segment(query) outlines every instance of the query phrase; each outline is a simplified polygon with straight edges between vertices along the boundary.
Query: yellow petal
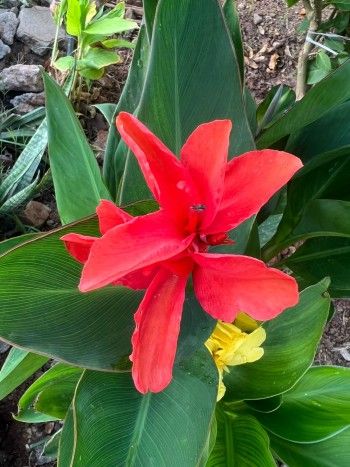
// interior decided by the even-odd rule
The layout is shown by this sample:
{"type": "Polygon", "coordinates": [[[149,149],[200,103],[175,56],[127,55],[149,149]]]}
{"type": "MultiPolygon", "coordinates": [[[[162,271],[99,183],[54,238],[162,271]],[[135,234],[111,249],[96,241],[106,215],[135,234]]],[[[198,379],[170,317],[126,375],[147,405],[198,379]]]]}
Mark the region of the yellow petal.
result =
{"type": "Polygon", "coordinates": [[[249,333],[253,331],[259,327],[259,324],[252,318],[245,313],[241,312],[237,316],[234,322],[234,325],[238,327],[240,329],[245,332],[249,332],[249,333]]]}

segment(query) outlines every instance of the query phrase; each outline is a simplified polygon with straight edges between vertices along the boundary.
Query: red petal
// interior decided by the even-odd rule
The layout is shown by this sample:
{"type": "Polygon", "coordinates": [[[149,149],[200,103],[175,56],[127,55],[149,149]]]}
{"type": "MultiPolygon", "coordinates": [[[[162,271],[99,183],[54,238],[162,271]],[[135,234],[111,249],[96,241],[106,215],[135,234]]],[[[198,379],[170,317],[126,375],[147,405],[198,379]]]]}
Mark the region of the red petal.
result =
{"type": "Polygon", "coordinates": [[[193,235],[185,238],[174,228],[166,215],[161,211],[134,218],[130,221],[108,230],[104,236],[96,240],[92,248],[88,259],[83,270],[79,287],[81,291],[87,291],[99,288],[117,281],[124,276],[132,272],[172,257],[186,249],[193,239],[193,235]]]}
{"type": "Polygon", "coordinates": [[[118,207],[112,202],[108,200],[101,200],[99,205],[97,206],[96,211],[97,215],[98,215],[100,231],[103,236],[106,232],[110,229],[120,224],[127,222],[132,219],[133,216],[130,215],[126,212],[118,207]]]}
{"type": "Polygon", "coordinates": [[[271,197],[275,193],[290,180],[294,173],[302,167],[302,163],[300,159],[288,153],[274,150],[266,150],[249,152],[231,160],[227,166],[225,181],[224,192],[219,211],[212,224],[208,229],[206,233],[216,233],[230,230],[259,211],[260,209],[271,197]]]}
{"type": "Polygon", "coordinates": [[[133,362],[132,375],[136,388],[142,393],[162,391],[170,382],[172,378],[172,371],[175,357],[186,286],[187,276],[180,277],[162,269],[156,276],[149,287],[135,315],[136,327],[132,339],[133,351],[130,358],[133,362]]]}
{"type": "Polygon", "coordinates": [[[112,284],[115,285],[122,285],[130,288],[135,290],[139,290],[146,289],[150,284],[154,278],[160,267],[158,264],[156,265],[152,265],[130,273],[124,276],[117,281],[112,284]]]}
{"type": "Polygon", "coordinates": [[[272,319],[287,308],[296,305],[298,301],[298,289],[296,281],[291,277],[277,269],[269,268],[261,261],[250,257],[214,254],[192,254],[193,258],[198,266],[194,268],[193,277],[195,294],[204,310],[216,319],[232,322],[239,312],[245,312],[255,319],[262,321],[272,319]]]}
{"type": "Polygon", "coordinates": [[[186,142],[181,151],[181,160],[184,166],[188,168],[190,175],[196,186],[201,201],[200,204],[204,206],[203,219],[201,225],[203,229],[210,224],[215,216],[223,194],[224,181],[229,145],[229,138],[232,127],[231,120],[217,120],[199,126],[189,137],[186,142]]]}
{"type": "Polygon", "coordinates": [[[194,187],[187,171],[173,153],[151,132],[141,122],[131,115],[125,112],[121,112],[117,118],[116,122],[118,130],[126,143],[135,155],[138,161],[146,181],[155,198],[161,206],[172,211],[174,217],[181,219],[185,218],[190,205],[199,203],[194,193],[194,187]]]}
{"type": "Polygon", "coordinates": [[[76,260],[82,263],[86,262],[90,253],[91,248],[93,244],[97,239],[96,237],[85,236],[79,234],[71,233],[65,235],[60,239],[64,241],[67,250],[76,260]]]}

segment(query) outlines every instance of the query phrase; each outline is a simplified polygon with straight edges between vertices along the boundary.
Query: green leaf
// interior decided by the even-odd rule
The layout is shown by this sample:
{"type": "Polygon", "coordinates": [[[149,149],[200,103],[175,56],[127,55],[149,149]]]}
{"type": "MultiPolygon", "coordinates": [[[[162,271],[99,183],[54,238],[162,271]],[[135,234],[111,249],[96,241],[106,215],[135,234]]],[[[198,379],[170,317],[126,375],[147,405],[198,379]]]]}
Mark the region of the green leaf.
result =
{"type": "MultiPolygon", "coordinates": [[[[131,335],[134,329],[134,314],[137,309],[143,294],[126,288],[112,286],[88,293],[79,293],[78,286],[82,268],[66,251],[61,238],[65,233],[76,232],[85,235],[99,236],[96,218],[89,218],[82,221],[65,227],[44,235],[8,252],[0,261],[0,334],[5,340],[23,347],[81,367],[111,371],[125,370],[131,350],[131,335]],[[11,282],[7,280],[10,275],[11,282]]],[[[178,349],[178,360],[186,353],[188,355],[204,343],[215,325],[215,321],[203,311],[193,297],[193,293],[188,291],[186,295],[178,349]]],[[[135,215],[141,215],[153,209],[155,202],[136,203],[127,210],[135,215]]]]}
{"type": "Polygon", "coordinates": [[[275,467],[276,465],[269,448],[269,439],[265,431],[260,424],[254,417],[247,415],[237,415],[229,413],[222,409],[217,411],[217,436],[216,443],[208,461],[205,467],[241,467],[245,466],[264,467],[275,467]]]}
{"type": "Polygon", "coordinates": [[[241,31],[239,17],[236,4],[236,0],[226,0],[223,7],[223,11],[225,18],[226,24],[228,28],[234,47],[236,55],[240,70],[240,76],[243,84],[244,80],[244,57],[242,36],[241,31]]]}
{"type": "Polygon", "coordinates": [[[350,368],[330,367],[314,367],[308,370],[298,383],[289,391],[283,395],[283,404],[271,414],[257,413],[256,416],[266,429],[279,437],[295,442],[306,443],[319,441],[332,436],[350,426],[350,402],[349,398],[350,388],[350,368]]]}
{"type": "MultiPolygon", "coordinates": [[[[348,179],[347,175],[350,164],[348,155],[350,149],[347,147],[320,155],[309,162],[300,170],[288,185],[287,194],[287,204],[275,235],[265,246],[263,250],[263,255],[266,261],[273,257],[286,246],[291,244],[298,239],[293,237],[293,232],[302,220],[318,198],[344,198],[348,190],[348,179]]],[[[330,221],[319,220],[320,224],[330,224],[330,221]]],[[[344,207],[339,205],[339,209],[343,211],[344,207]]],[[[340,223],[337,221],[337,227],[332,228],[338,228],[340,223]]],[[[324,209],[322,208],[322,215],[324,215],[324,209]]],[[[316,204],[320,208],[320,203],[316,204]]]]}
{"type": "Polygon", "coordinates": [[[16,420],[28,423],[33,423],[44,422],[64,418],[72,400],[77,383],[82,374],[83,370],[79,368],[66,365],[62,363],[58,363],[47,371],[30,386],[21,397],[18,404],[18,412],[16,420]]]}
{"type": "Polygon", "coordinates": [[[303,283],[309,284],[318,280],[322,277],[327,276],[331,278],[331,284],[329,290],[332,297],[350,297],[350,240],[346,238],[338,238],[324,237],[311,239],[306,242],[290,257],[284,263],[296,274],[302,277],[303,283]]]}
{"type": "Polygon", "coordinates": [[[0,255],[2,255],[8,251],[19,245],[28,241],[38,236],[38,234],[26,234],[20,236],[11,238],[7,240],[0,242],[0,255]]]}
{"type": "Polygon", "coordinates": [[[16,161],[9,174],[0,185],[0,202],[10,198],[14,194],[23,190],[33,183],[33,179],[45,151],[47,144],[47,130],[46,119],[44,119],[30,140],[26,145],[16,161]]]}
{"type": "Polygon", "coordinates": [[[86,34],[101,35],[105,36],[106,35],[115,34],[139,28],[136,22],[130,20],[117,17],[110,18],[108,17],[102,17],[102,18],[92,22],[84,29],[83,33],[86,34]]]}
{"type": "Polygon", "coordinates": [[[294,154],[301,156],[305,163],[315,156],[329,152],[346,146],[350,146],[350,124],[348,116],[350,111],[350,100],[342,104],[337,106],[326,113],[323,117],[293,133],[287,142],[286,150],[294,154]]]}
{"type": "MultiPolygon", "coordinates": [[[[221,9],[216,0],[183,0],[179,2],[170,2],[161,0],[158,4],[152,39],[152,47],[147,77],[138,109],[137,116],[178,156],[181,147],[189,135],[199,124],[216,119],[228,118],[234,122],[234,129],[231,136],[230,155],[237,155],[253,148],[254,144],[245,112],[239,69],[231,39],[226,28],[221,9]]],[[[123,179],[120,200],[127,202],[148,197],[149,192],[134,156],[129,153],[123,179]]]]}
{"type": "Polygon", "coordinates": [[[61,71],[67,71],[73,69],[73,68],[75,64],[75,58],[71,56],[63,56],[65,57],[61,57],[57,60],[54,63],[55,68],[56,68],[61,71]]]}
{"type": "Polygon", "coordinates": [[[48,358],[40,355],[36,355],[23,350],[22,349],[12,348],[9,353],[0,371],[0,401],[4,398],[30,377],[48,361],[48,358]]]}
{"type": "Polygon", "coordinates": [[[94,107],[95,107],[102,113],[106,120],[109,125],[113,124],[114,117],[116,110],[116,104],[104,103],[100,103],[102,104],[95,104],[94,107]]]}
{"type": "Polygon", "coordinates": [[[97,70],[103,68],[112,64],[119,63],[121,59],[119,55],[115,52],[102,49],[103,48],[93,47],[95,48],[90,48],[86,55],[85,55],[83,59],[79,60],[78,64],[78,68],[80,71],[85,68],[89,68],[97,70]]]}
{"type": "Polygon", "coordinates": [[[54,182],[56,202],[62,223],[66,224],[93,213],[96,207],[101,199],[110,199],[110,195],[102,180],[101,174],[93,152],[89,145],[79,122],[69,101],[62,90],[48,75],[44,73],[44,81],[46,93],[47,120],[48,128],[50,165],[54,182]]]}
{"type": "MultiPolygon", "coordinates": [[[[149,45],[146,33],[146,29],[143,24],[140,30],[127,80],[124,86],[122,94],[116,107],[114,117],[121,111],[126,111],[133,113],[138,106],[142,91],[148,63],[149,49],[149,45]]],[[[114,199],[116,199],[116,197],[125,166],[127,150],[123,142],[120,144],[120,136],[116,129],[114,122],[110,127],[104,159],[103,166],[103,175],[107,185],[114,199]]]]}
{"type": "Polygon", "coordinates": [[[55,433],[46,441],[42,452],[42,456],[49,457],[53,459],[56,459],[58,455],[59,444],[61,436],[62,430],[62,428],[55,433]]]}
{"type": "Polygon", "coordinates": [[[338,9],[344,11],[350,11],[350,0],[326,0],[326,2],[331,4],[335,6],[338,9]]]}
{"type": "Polygon", "coordinates": [[[253,400],[249,400],[245,401],[246,405],[247,405],[255,411],[265,413],[270,413],[276,410],[281,406],[283,399],[282,400],[282,395],[278,395],[269,398],[253,400]]]}
{"type": "Polygon", "coordinates": [[[286,0],[287,2],[288,7],[290,7],[298,3],[300,1],[298,0],[286,0]]]}
{"type": "Polygon", "coordinates": [[[271,445],[273,449],[281,459],[291,467],[348,467],[350,460],[350,429],[348,429],[324,441],[306,444],[295,443],[270,435],[271,445]]]}
{"type": "Polygon", "coordinates": [[[1,257],[0,266],[0,334],[4,339],[28,349],[80,366],[100,369],[113,370],[130,353],[130,337],[133,327],[133,315],[143,294],[120,287],[107,287],[97,291],[83,294],[77,290],[82,266],[68,255],[60,237],[69,232],[77,232],[88,235],[99,235],[95,219],[88,219],[29,242],[1,257]],[[11,275],[11,283],[6,279],[11,275]]]}
{"type": "Polygon", "coordinates": [[[105,72],[104,68],[97,70],[93,68],[85,68],[81,70],[79,70],[80,77],[81,76],[89,80],[97,80],[101,78],[104,74],[105,72]]]}
{"type": "Polygon", "coordinates": [[[66,17],[66,25],[67,33],[73,36],[80,36],[81,32],[81,6],[79,0],[67,0],[67,4],[68,4],[67,8],[66,17]]]}
{"type": "Polygon", "coordinates": [[[143,396],[135,390],[130,373],[114,374],[86,371],[78,385],[72,406],[74,431],[72,432],[72,418],[69,417],[68,426],[63,429],[58,466],[64,467],[68,465],[80,466],[99,465],[106,467],[113,467],[117,465],[144,466],[146,459],[151,465],[160,466],[164,465],[191,466],[197,465],[208,438],[217,392],[217,370],[208,353],[204,349],[193,358],[175,368],[172,383],[163,391],[156,394],[149,393],[143,396]]]}
{"type": "Polygon", "coordinates": [[[156,11],[157,3],[158,5],[158,0],[143,0],[144,15],[146,26],[148,38],[149,42],[151,42],[153,28],[156,11]]]}
{"type": "Polygon", "coordinates": [[[299,304],[292,308],[288,309],[271,321],[265,322],[263,326],[267,336],[266,340],[262,345],[264,352],[263,357],[256,362],[244,365],[231,367],[230,373],[226,374],[224,381],[228,391],[228,400],[259,399],[269,397],[283,393],[292,387],[301,377],[312,363],[325,324],[327,320],[330,300],[326,291],[329,284],[329,280],[325,280],[301,292],[299,304]]]}
{"type": "Polygon", "coordinates": [[[258,148],[268,148],[279,141],[284,137],[293,133],[318,119],[331,109],[339,105],[350,98],[350,88],[347,84],[350,77],[350,59],[341,66],[326,78],[309,90],[303,99],[299,101],[283,116],[270,127],[262,133],[257,142],[258,148]]]}
{"type": "Polygon", "coordinates": [[[135,44],[134,43],[124,39],[109,39],[102,41],[102,45],[107,48],[128,48],[133,49],[135,48],[135,44]]]}
{"type": "Polygon", "coordinates": [[[275,86],[269,91],[266,97],[259,105],[257,110],[258,132],[270,126],[279,118],[291,108],[295,103],[295,92],[287,86],[283,85],[275,86]]]}

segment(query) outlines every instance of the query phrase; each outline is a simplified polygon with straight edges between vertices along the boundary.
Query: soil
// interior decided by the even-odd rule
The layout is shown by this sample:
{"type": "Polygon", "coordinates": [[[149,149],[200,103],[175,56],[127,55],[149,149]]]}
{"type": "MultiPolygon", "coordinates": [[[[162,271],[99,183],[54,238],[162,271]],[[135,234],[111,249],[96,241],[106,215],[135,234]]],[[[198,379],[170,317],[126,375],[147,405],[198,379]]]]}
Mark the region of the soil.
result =
{"type": "MultiPolygon", "coordinates": [[[[246,0],[238,3],[245,46],[246,81],[248,86],[258,101],[262,100],[272,86],[280,84],[295,86],[296,67],[297,59],[303,37],[297,33],[298,26],[303,19],[303,13],[300,6],[288,9],[285,0],[246,0]]],[[[48,462],[40,456],[40,446],[35,446],[59,428],[58,424],[29,425],[17,422],[12,419],[11,413],[17,413],[17,400],[32,381],[28,381],[0,403],[0,467],[55,466],[55,462],[48,462]]],[[[119,96],[126,79],[131,57],[131,51],[123,50],[123,64],[111,66],[103,79],[95,83],[83,107],[83,113],[87,118],[83,119],[83,126],[96,148],[102,152],[106,139],[107,127],[101,115],[92,110],[90,104],[100,102],[116,102],[116,92],[119,96]]],[[[350,300],[335,300],[335,314],[328,324],[315,360],[315,364],[350,366],[350,300]]],[[[42,230],[49,230],[57,226],[59,222],[51,189],[44,191],[38,199],[52,208],[51,216],[42,230]]],[[[47,64],[45,60],[31,54],[23,55],[15,54],[16,58],[12,58],[12,63],[6,63],[6,66],[17,63],[34,63],[47,64]]],[[[129,15],[140,21],[139,8],[129,11],[129,15]]],[[[130,0],[126,3],[132,7],[140,7],[140,0],[130,0]]],[[[0,368],[7,355],[0,353],[0,368]]],[[[39,371],[33,379],[39,376],[39,371]]]]}

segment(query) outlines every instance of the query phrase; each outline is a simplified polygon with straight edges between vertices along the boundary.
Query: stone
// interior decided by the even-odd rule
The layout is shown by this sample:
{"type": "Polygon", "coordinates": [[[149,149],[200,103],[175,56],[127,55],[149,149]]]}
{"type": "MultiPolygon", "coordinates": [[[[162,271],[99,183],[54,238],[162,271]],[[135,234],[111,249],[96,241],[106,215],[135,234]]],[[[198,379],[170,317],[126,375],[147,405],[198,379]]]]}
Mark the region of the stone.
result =
{"type": "Polygon", "coordinates": [[[40,202],[31,200],[26,206],[24,210],[21,215],[21,219],[26,223],[35,227],[40,227],[48,220],[51,210],[48,206],[40,202]]]}
{"type": "Polygon", "coordinates": [[[13,105],[15,112],[21,114],[25,114],[33,110],[38,107],[45,106],[45,95],[44,91],[39,93],[27,93],[16,96],[9,101],[13,105]]]}
{"type": "Polygon", "coordinates": [[[35,92],[42,92],[44,88],[40,68],[38,65],[26,65],[18,64],[4,69],[0,74],[0,90],[12,91],[35,92]]]}
{"type": "Polygon", "coordinates": [[[0,38],[4,43],[8,45],[12,45],[19,21],[14,12],[6,12],[4,13],[0,13],[0,38]]]}
{"type": "MultiPolygon", "coordinates": [[[[25,43],[35,53],[41,56],[46,54],[52,46],[54,41],[56,30],[56,26],[52,17],[52,14],[49,7],[35,6],[29,8],[22,7],[19,14],[19,24],[16,35],[18,39],[25,43]]],[[[61,40],[65,38],[65,32],[61,27],[58,35],[58,39],[61,40]]]]}
{"type": "Polygon", "coordinates": [[[263,19],[259,14],[255,13],[254,13],[253,17],[253,21],[255,25],[258,25],[262,23],[263,19]]]}
{"type": "MultiPolygon", "coordinates": [[[[4,58],[5,56],[11,52],[11,51],[10,47],[6,44],[0,39],[0,60],[4,58]]],[[[0,86],[1,88],[1,83],[0,86]]]]}
{"type": "Polygon", "coordinates": [[[2,354],[6,352],[10,349],[10,345],[0,340],[0,354],[2,354]]]}

